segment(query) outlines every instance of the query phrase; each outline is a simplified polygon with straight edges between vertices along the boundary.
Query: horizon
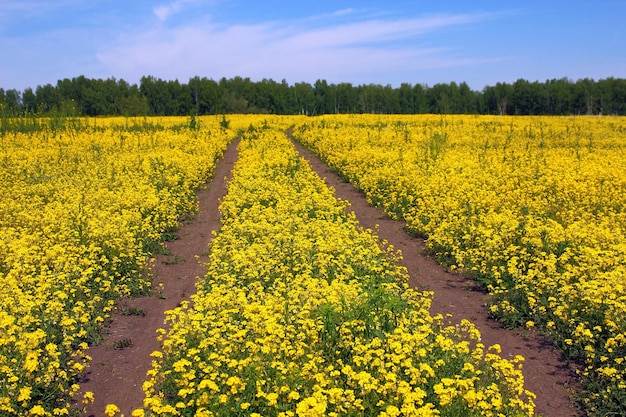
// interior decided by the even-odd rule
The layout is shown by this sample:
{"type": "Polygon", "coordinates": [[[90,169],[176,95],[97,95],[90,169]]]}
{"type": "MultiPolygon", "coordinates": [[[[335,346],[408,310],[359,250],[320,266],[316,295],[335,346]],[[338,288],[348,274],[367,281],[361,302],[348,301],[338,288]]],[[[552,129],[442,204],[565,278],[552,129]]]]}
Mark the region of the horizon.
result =
{"type": "MultiPolygon", "coordinates": [[[[218,83],[223,79],[230,81],[238,78],[244,80],[250,80],[251,83],[260,83],[267,81],[278,83],[286,82],[287,86],[291,88],[300,83],[306,83],[313,87],[317,81],[327,82],[329,86],[337,86],[341,84],[349,84],[354,88],[373,85],[383,87],[390,86],[390,84],[374,83],[353,84],[349,82],[341,81],[335,83],[331,83],[324,79],[318,79],[313,82],[301,81],[291,82],[285,79],[279,80],[268,78],[257,80],[253,80],[249,77],[240,76],[236,75],[228,78],[224,77],[217,79],[195,75],[186,80],[172,79],[164,79],[148,74],[143,76],[136,82],[130,82],[122,78],[111,77],[103,78],[91,78],[81,75],[69,77],[45,84],[56,88],[59,82],[66,80],[72,81],[81,77],[90,80],[114,80],[117,82],[124,81],[130,86],[140,87],[141,82],[141,78],[148,77],[167,82],[178,82],[182,85],[189,84],[190,80],[197,77],[201,79],[205,78],[218,83]]],[[[543,80],[529,80],[522,78],[509,82],[498,81],[493,84],[484,86],[479,91],[470,87],[471,91],[478,93],[483,93],[486,88],[493,87],[497,84],[507,84],[513,86],[517,81],[521,80],[530,83],[535,83],[544,84],[551,81],[558,80],[565,80],[572,85],[583,80],[588,79],[596,83],[607,79],[626,80],[626,78],[609,76],[609,77],[597,79],[585,78],[574,79],[567,77],[556,78],[543,80]]],[[[433,84],[402,82],[397,85],[391,86],[393,89],[397,89],[406,84],[410,85],[412,88],[421,85],[426,90],[437,85],[452,85],[453,83],[459,86],[468,82],[464,81],[450,81],[448,82],[440,82],[433,84]]],[[[45,86],[40,84],[40,85],[34,86],[28,86],[23,90],[16,90],[22,94],[25,89],[30,88],[34,93],[37,87],[45,86]]],[[[8,91],[12,89],[4,89],[4,91],[8,91]]],[[[0,90],[4,87],[0,85],[0,90]]]]}

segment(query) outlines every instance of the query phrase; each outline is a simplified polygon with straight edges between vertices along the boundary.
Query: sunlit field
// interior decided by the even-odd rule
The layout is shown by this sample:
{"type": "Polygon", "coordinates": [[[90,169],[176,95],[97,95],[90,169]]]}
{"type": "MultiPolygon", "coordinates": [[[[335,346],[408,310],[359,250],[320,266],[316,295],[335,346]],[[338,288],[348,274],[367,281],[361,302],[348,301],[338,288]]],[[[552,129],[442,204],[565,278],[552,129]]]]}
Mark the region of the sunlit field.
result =
{"type": "Polygon", "coordinates": [[[576,117],[394,116],[353,115],[307,119],[295,127],[294,136],[320,155],[334,169],[364,192],[371,203],[385,209],[392,217],[406,220],[409,232],[426,237],[429,251],[448,267],[472,275],[486,286],[493,296],[491,314],[509,326],[537,327],[551,336],[567,357],[580,363],[585,389],[581,398],[590,413],[599,415],[624,414],[626,401],[626,322],[624,315],[626,304],[625,284],[626,256],[626,119],[613,117],[576,117]]]}
{"type": "Polygon", "coordinates": [[[163,337],[163,351],[155,352],[151,378],[143,385],[147,396],[144,410],[136,410],[136,415],[255,416],[338,416],[342,415],[417,416],[462,416],[533,415],[533,394],[524,390],[520,356],[510,360],[500,357],[498,346],[483,347],[478,331],[467,320],[457,327],[443,327],[441,317],[431,317],[428,312],[431,295],[408,288],[407,271],[396,264],[398,254],[390,247],[379,247],[374,233],[361,229],[353,215],[346,214],[346,203],[337,199],[300,156],[281,129],[251,127],[244,133],[228,194],[220,206],[224,224],[212,242],[208,271],[191,300],[193,307],[185,305],[167,315],[171,328],[163,337]]]}
{"type": "Polygon", "coordinates": [[[221,119],[213,117],[200,120],[184,118],[155,119],[31,119],[2,121],[0,160],[0,355],[0,415],[35,416],[68,415],[71,396],[78,390],[77,379],[88,363],[88,345],[100,342],[102,326],[107,320],[117,298],[150,292],[150,282],[147,267],[150,257],[185,216],[193,215],[197,208],[195,190],[211,176],[215,165],[233,134],[220,126],[221,119]]]}
{"type": "Polygon", "coordinates": [[[408,286],[407,271],[398,264],[402,254],[360,226],[352,214],[297,153],[285,132],[307,146],[393,218],[405,220],[408,232],[426,238],[428,252],[446,267],[480,281],[491,294],[490,315],[510,327],[531,328],[547,334],[579,370],[585,387],[579,398],[590,416],[626,414],[626,283],[626,117],[395,116],[379,115],[294,116],[230,115],[224,116],[151,118],[1,118],[0,132],[0,415],[48,416],[71,415],[70,401],[79,390],[78,381],[90,362],[89,347],[102,342],[109,317],[118,299],[151,293],[150,260],[175,233],[176,227],[199,209],[195,191],[208,181],[228,144],[240,136],[239,157],[220,208],[223,224],[208,249],[210,261],[191,301],[167,313],[168,330],[160,331],[161,349],[153,353],[152,369],[144,379],[145,404],[133,416],[199,415],[304,416],[361,415],[532,416],[534,395],[524,388],[521,357],[502,358],[497,346],[483,346],[477,329],[467,320],[454,327],[428,312],[432,294],[408,286]]]}

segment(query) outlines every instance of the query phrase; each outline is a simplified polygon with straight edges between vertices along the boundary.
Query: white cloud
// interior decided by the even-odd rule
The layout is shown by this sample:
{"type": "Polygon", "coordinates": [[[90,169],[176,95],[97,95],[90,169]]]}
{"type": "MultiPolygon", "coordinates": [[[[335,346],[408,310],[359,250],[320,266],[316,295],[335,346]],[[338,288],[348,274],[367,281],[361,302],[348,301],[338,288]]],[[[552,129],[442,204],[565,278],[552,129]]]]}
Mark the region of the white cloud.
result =
{"type": "MultiPolygon", "coordinates": [[[[98,54],[99,60],[113,73],[130,80],[146,75],[152,75],[168,79],[183,79],[197,75],[216,79],[238,75],[255,79],[267,78],[280,79],[285,78],[291,82],[312,81],[318,78],[346,81],[365,78],[377,72],[409,71],[418,69],[469,64],[476,61],[466,58],[455,59],[445,47],[419,46],[420,39],[428,33],[485,19],[485,14],[461,14],[389,20],[376,19],[312,28],[281,22],[257,24],[222,26],[206,21],[170,28],[159,26],[147,32],[127,34],[115,44],[98,54]]],[[[179,9],[180,0],[159,11],[162,21],[179,9]]]]}
{"type": "Polygon", "coordinates": [[[351,8],[345,8],[347,9],[343,9],[335,11],[332,15],[337,16],[342,16],[349,15],[355,12],[355,9],[351,8]]]}
{"type": "Polygon", "coordinates": [[[168,16],[172,13],[172,6],[170,5],[161,5],[153,8],[153,13],[156,15],[159,20],[164,21],[166,20],[168,16]]]}
{"type": "Polygon", "coordinates": [[[167,4],[160,5],[153,8],[153,12],[160,21],[166,21],[169,17],[182,11],[187,4],[196,3],[196,0],[176,0],[167,4]]]}

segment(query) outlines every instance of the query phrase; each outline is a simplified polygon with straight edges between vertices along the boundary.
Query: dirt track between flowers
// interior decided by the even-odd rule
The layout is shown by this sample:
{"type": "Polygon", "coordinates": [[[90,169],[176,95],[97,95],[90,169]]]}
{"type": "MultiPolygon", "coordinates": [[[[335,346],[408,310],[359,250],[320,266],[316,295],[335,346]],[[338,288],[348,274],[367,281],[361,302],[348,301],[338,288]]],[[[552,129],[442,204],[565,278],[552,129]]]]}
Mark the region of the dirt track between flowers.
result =
{"type": "Polygon", "coordinates": [[[499,343],[502,349],[501,356],[511,358],[518,354],[524,357],[523,371],[525,380],[525,387],[536,394],[536,414],[547,417],[569,417],[581,415],[571,402],[569,390],[577,388],[577,377],[573,369],[563,362],[561,354],[552,346],[550,341],[535,332],[524,330],[508,330],[499,323],[488,318],[488,295],[474,280],[460,274],[448,272],[431,258],[424,254],[425,243],[423,239],[410,236],[405,230],[405,223],[390,219],[383,211],[368,204],[363,194],[359,192],[350,184],[344,181],[316,156],[297,143],[296,147],[302,156],[307,159],[314,170],[331,186],[335,188],[335,196],[349,202],[362,227],[375,230],[381,240],[386,240],[403,254],[403,265],[408,268],[411,286],[434,292],[431,314],[451,314],[453,323],[465,318],[474,323],[481,333],[481,341],[487,346],[499,343]]]}
{"type": "MultiPolygon", "coordinates": [[[[156,255],[153,269],[156,292],[153,296],[123,300],[113,314],[107,336],[103,344],[89,348],[92,361],[81,383],[81,394],[76,398],[79,403],[83,392],[92,391],[96,401],[86,407],[84,416],[103,417],[105,405],[115,403],[125,416],[130,417],[132,410],[142,407],[143,394],[142,385],[151,366],[151,353],[159,348],[156,331],[164,326],[165,311],[172,309],[195,292],[195,283],[205,270],[203,264],[208,261],[208,247],[213,231],[220,228],[218,205],[226,190],[226,183],[237,157],[236,142],[231,144],[218,164],[213,179],[199,192],[200,210],[195,218],[182,225],[178,232],[179,239],[167,243],[168,255],[156,255]],[[131,345],[120,349],[125,344],[131,345]]],[[[497,343],[501,345],[503,357],[522,355],[525,359],[523,370],[527,389],[536,394],[536,414],[548,417],[568,417],[581,415],[569,399],[569,390],[577,387],[577,379],[572,369],[563,362],[560,355],[547,340],[534,332],[524,330],[510,331],[487,317],[487,296],[472,279],[446,271],[423,253],[424,240],[409,236],[404,230],[404,224],[390,219],[381,211],[368,205],[364,196],[342,180],[314,155],[295,142],[297,149],[329,186],[334,187],[336,197],[349,201],[362,227],[376,230],[377,235],[402,251],[403,261],[409,272],[411,285],[434,292],[431,314],[451,314],[453,323],[467,317],[481,331],[483,343],[487,346],[497,343]]]]}
{"type": "Polygon", "coordinates": [[[212,232],[221,226],[218,208],[220,200],[226,193],[226,185],[237,157],[236,147],[239,141],[235,141],[228,148],[216,167],[213,179],[198,192],[199,212],[195,217],[181,226],[177,232],[178,239],[168,242],[166,254],[156,255],[152,270],[155,293],[151,296],[122,300],[113,314],[106,339],[101,345],[90,347],[88,353],[93,359],[80,384],[82,389],[76,401],[81,401],[84,392],[90,391],[94,393],[95,401],[86,407],[84,416],[101,417],[107,404],[116,404],[125,417],[130,417],[133,410],[141,407],[144,396],[142,385],[151,366],[152,358],[150,354],[161,347],[157,339],[157,329],[164,328],[165,311],[173,309],[195,292],[195,283],[205,272],[204,264],[208,262],[208,245],[212,237],[212,232]],[[120,342],[130,341],[130,346],[120,349],[120,342]],[[146,314],[132,314],[140,311],[146,314]]]}

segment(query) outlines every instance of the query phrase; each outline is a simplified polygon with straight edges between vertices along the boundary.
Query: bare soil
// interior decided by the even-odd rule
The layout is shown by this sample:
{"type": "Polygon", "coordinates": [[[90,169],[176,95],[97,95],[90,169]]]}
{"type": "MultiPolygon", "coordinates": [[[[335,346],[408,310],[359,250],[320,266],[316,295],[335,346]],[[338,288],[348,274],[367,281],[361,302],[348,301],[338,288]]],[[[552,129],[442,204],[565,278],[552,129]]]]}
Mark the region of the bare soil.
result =
{"type": "Polygon", "coordinates": [[[195,217],[182,225],[177,232],[178,239],[166,243],[166,254],[157,255],[152,268],[154,292],[151,296],[122,300],[114,311],[105,341],[101,345],[90,347],[88,354],[93,358],[80,384],[82,389],[76,399],[79,404],[84,393],[90,391],[94,393],[95,401],[86,408],[84,416],[101,417],[107,404],[116,404],[120,409],[122,414],[129,417],[134,409],[142,407],[144,395],[142,385],[151,366],[151,353],[161,348],[157,338],[157,329],[166,327],[164,322],[165,312],[176,307],[196,291],[195,285],[199,277],[203,276],[206,270],[204,266],[208,261],[208,247],[213,231],[221,226],[218,206],[221,199],[226,193],[226,182],[230,178],[233,164],[237,159],[236,148],[238,141],[231,143],[218,163],[212,180],[198,192],[199,211],[195,217]]]}
{"type": "MultiPolygon", "coordinates": [[[[167,243],[168,255],[156,255],[154,267],[156,294],[146,297],[122,300],[113,314],[105,343],[88,349],[92,360],[81,384],[81,392],[77,398],[78,403],[84,392],[91,391],[95,396],[95,402],[87,407],[84,416],[103,417],[105,405],[115,403],[124,415],[129,417],[133,409],[141,408],[144,395],[141,387],[151,366],[151,353],[159,348],[156,331],[164,327],[164,312],[175,307],[194,293],[196,280],[204,274],[212,231],[220,228],[218,204],[226,192],[226,183],[237,157],[236,142],[231,144],[218,164],[213,178],[206,188],[199,191],[200,210],[196,217],[185,224],[178,231],[178,239],[167,243]]],[[[298,143],[293,142],[300,153],[335,192],[336,197],[349,201],[362,227],[375,230],[380,239],[386,240],[403,254],[403,264],[408,269],[411,285],[434,292],[431,314],[452,314],[452,323],[466,318],[474,323],[480,331],[484,345],[500,344],[505,358],[520,355],[526,358],[523,369],[527,388],[536,394],[537,414],[549,417],[569,417],[582,415],[570,400],[570,391],[578,388],[576,375],[548,340],[535,332],[524,330],[507,330],[500,324],[488,318],[487,310],[488,296],[474,280],[459,274],[448,272],[424,253],[424,240],[406,234],[404,223],[392,220],[379,209],[369,206],[364,196],[350,184],[345,182],[314,155],[298,143]]]]}

